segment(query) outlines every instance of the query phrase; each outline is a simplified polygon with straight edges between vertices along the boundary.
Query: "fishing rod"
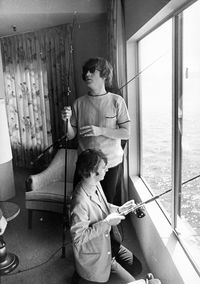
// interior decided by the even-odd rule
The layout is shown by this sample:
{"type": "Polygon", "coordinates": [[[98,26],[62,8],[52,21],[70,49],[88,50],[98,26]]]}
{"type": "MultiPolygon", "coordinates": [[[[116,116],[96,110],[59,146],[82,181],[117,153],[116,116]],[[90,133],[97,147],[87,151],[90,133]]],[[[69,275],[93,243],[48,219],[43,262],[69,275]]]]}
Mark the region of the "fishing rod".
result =
{"type": "Polygon", "coordinates": [[[136,210],[142,206],[151,202],[157,199],[171,191],[172,191],[172,189],[168,189],[170,190],[167,190],[163,192],[162,193],[152,197],[149,199],[136,205],[135,211],[136,210]]]}
{"type": "MultiPolygon", "coordinates": [[[[65,244],[66,242],[66,233],[68,216],[67,215],[67,170],[69,165],[68,164],[68,153],[67,149],[68,133],[68,119],[65,119],[64,122],[64,129],[66,137],[65,142],[65,167],[64,184],[64,188],[63,207],[63,219],[62,238],[62,258],[65,258],[66,254],[65,244]]],[[[73,55],[73,41],[74,31],[76,19],[76,12],[74,12],[73,20],[72,25],[70,28],[70,41],[69,58],[68,67],[67,86],[67,96],[66,100],[67,104],[67,109],[69,106],[69,96],[71,92],[70,85],[70,71],[72,67],[73,55]]]]}
{"type": "MultiPolygon", "coordinates": [[[[164,195],[173,190],[171,189],[165,191],[160,194],[154,196],[147,200],[135,205],[133,208],[132,204],[129,209],[126,209],[120,212],[120,214],[125,216],[126,215],[132,212],[136,211],[142,207],[146,204],[150,203],[150,202],[154,201],[164,195]]],[[[145,216],[144,212],[140,212],[139,210],[139,214],[141,214],[141,216],[137,216],[140,218],[145,216]]]]}
{"type": "MultiPolygon", "coordinates": [[[[170,189],[169,189],[165,191],[160,194],[156,195],[145,201],[138,204],[135,205],[137,206],[132,207],[132,206],[128,209],[123,210],[125,211],[120,212],[120,214],[125,216],[126,215],[132,212],[136,211],[145,205],[153,201],[154,201],[164,195],[170,192],[171,190],[172,192],[172,188],[170,189]]],[[[192,181],[200,177],[200,173],[199,175],[197,175],[183,182],[182,185],[184,185],[191,181],[192,181]]],[[[142,211],[143,210],[139,211],[137,215],[139,215],[138,217],[140,218],[145,216],[144,212],[142,211]]]]}
{"type": "Polygon", "coordinates": [[[148,65],[145,67],[134,76],[123,85],[119,88],[119,90],[123,89],[125,87],[134,80],[138,77],[145,71],[158,61],[163,57],[165,56],[167,52],[158,57],[148,65]]]}

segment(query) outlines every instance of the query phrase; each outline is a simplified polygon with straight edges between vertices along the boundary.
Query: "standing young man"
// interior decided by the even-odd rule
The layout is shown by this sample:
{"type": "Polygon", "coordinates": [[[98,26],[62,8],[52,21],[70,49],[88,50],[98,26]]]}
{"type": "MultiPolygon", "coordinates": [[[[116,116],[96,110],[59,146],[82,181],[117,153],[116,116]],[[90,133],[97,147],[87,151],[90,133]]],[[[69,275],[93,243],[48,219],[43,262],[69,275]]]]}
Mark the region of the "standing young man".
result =
{"type": "MultiPolygon", "coordinates": [[[[126,104],[123,98],[116,94],[107,91],[106,88],[112,85],[113,69],[109,62],[103,58],[90,58],[84,65],[82,71],[82,77],[86,84],[89,90],[87,94],[78,98],[74,103],[72,109],[66,107],[62,115],[63,119],[67,119],[68,123],[68,138],[73,139],[77,134],[78,140],[78,152],[80,153],[86,149],[99,149],[106,155],[108,162],[108,170],[102,183],[103,190],[109,202],[113,203],[116,192],[116,187],[118,180],[119,171],[123,156],[123,150],[121,144],[121,140],[125,140],[129,139],[129,128],[130,120],[126,104]]],[[[75,172],[75,185],[77,182],[78,178],[75,172]]]]}

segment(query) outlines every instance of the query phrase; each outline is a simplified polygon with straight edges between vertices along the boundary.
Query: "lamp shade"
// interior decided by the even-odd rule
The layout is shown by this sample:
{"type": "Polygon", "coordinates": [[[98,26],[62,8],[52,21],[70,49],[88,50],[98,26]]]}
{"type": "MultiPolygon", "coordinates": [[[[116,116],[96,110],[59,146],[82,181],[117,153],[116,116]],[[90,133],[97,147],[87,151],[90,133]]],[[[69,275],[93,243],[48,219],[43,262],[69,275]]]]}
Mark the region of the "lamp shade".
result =
{"type": "Polygon", "coordinates": [[[10,140],[8,127],[6,111],[5,105],[5,101],[4,99],[0,99],[0,164],[6,163],[12,159],[12,154],[10,140]]]}

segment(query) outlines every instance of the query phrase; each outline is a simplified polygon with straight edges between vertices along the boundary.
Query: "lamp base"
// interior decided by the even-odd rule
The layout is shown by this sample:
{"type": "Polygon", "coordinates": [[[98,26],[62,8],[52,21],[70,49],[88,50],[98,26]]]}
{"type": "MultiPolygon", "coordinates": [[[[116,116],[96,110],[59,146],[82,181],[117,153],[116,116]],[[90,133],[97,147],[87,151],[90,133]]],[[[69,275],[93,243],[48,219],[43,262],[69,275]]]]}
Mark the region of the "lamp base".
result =
{"type": "Polygon", "coordinates": [[[14,270],[18,265],[19,264],[19,260],[17,256],[16,255],[11,253],[7,253],[6,257],[4,261],[0,263],[0,277],[1,275],[5,275],[7,274],[14,270]]]}
{"type": "Polygon", "coordinates": [[[9,273],[15,269],[18,265],[19,264],[19,260],[17,256],[15,254],[11,253],[7,253],[6,248],[5,242],[4,241],[1,236],[0,241],[0,276],[3,275],[5,275],[9,273]]]}

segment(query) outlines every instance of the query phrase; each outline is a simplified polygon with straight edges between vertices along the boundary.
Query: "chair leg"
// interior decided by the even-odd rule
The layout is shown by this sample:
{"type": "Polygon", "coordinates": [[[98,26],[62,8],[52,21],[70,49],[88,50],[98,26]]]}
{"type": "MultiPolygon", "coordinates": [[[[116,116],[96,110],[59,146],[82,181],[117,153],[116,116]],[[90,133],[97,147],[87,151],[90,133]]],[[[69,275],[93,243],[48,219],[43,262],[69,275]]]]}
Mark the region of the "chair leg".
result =
{"type": "Polygon", "coordinates": [[[32,229],[32,210],[30,209],[28,209],[28,229],[32,229]]]}

